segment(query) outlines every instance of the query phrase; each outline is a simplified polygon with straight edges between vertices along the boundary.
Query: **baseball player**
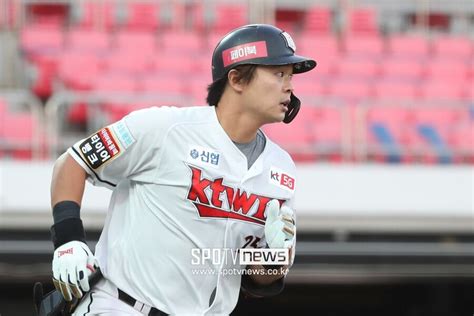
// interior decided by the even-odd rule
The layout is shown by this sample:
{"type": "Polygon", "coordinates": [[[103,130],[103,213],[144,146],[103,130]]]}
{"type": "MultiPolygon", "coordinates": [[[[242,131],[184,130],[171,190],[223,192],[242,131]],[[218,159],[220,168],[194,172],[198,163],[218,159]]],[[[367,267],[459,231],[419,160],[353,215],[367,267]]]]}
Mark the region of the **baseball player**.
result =
{"type": "Polygon", "coordinates": [[[239,27],[228,34],[217,44],[212,57],[212,84],[208,87],[207,107],[155,107],[136,111],[75,144],[57,160],[54,167],[51,190],[54,224],[51,229],[55,249],[52,265],[54,283],[66,300],[81,299],[73,315],[229,315],[236,305],[240,290],[258,296],[272,295],[280,292],[284,284],[284,269],[272,274],[262,265],[243,266],[234,260],[197,260],[206,250],[227,250],[228,257],[243,248],[290,249],[290,267],[294,257],[295,234],[294,197],[296,183],[294,162],[288,154],[269,139],[259,128],[265,124],[281,122],[290,123],[299,111],[300,103],[293,93],[292,75],[312,70],[316,65],[315,61],[295,54],[295,44],[289,34],[271,25],[258,24],[239,27]],[[80,206],[86,180],[113,190],[105,224],[94,254],[85,242],[85,235],[80,216],[80,206]],[[87,279],[99,267],[104,277],[91,288],[87,279]],[[231,273],[245,268],[248,273],[231,273]],[[206,273],[195,273],[198,266],[206,273]]]}

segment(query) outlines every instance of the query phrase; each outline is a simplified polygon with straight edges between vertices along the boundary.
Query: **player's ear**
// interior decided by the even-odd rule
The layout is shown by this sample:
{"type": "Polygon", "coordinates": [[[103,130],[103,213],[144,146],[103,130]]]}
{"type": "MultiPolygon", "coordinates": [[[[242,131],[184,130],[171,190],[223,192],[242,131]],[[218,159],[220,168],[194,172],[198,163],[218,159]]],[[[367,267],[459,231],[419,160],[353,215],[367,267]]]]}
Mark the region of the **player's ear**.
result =
{"type": "Polygon", "coordinates": [[[228,72],[228,82],[231,88],[238,92],[240,92],[243,90],[244,84],[240,71],[236,69],[233,69],[228,72]]]}

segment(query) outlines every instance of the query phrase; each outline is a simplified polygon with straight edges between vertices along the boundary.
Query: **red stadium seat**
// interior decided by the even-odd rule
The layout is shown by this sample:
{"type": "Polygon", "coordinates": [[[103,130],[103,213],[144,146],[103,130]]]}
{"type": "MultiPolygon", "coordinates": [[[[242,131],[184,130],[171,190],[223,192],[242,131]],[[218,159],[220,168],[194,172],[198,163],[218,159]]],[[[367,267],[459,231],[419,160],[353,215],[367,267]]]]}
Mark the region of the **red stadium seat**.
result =
{"type": "Polygon", "coordinates": [[[315,98],[322,96],[327,94],[327,88],[325,84],[324,85],[324,80],[319,80],[316,78],[301,76],[297,76],[293,79],[292,83],[295,93],[301,99],[307,99],[308,97],[315,98]]]}
{"type": "Polygon", "coordinates": [[[215,19],[212,24],[212,28],[218,31],[227,32],[231,31],[231,30],[243,25],[248,24],[248,10],[247,5],[240,3],[229,3],[217,2],[214,11],[215,15],[215,19]]]}
{"type": "Polygon", "coordinates": [[[348,11],[347,19],[346,32],[352,35],[378,35],[379,33],[377,18],[377,9],[368,7],[366,8],[359,8],[353,9],[348,11]]]}
{"type": "MultiPolygon", "coordinates": [[[[317,63],[317,67],[314,72],[321,76],[329,76],[333,74],[334,70],[334,65],[340,60],[340,53],[337,38],[333,36],[322,36],[315,34],[307,33],[303,33],[299,36],[299,40],[297,43],[297,54],[299,54],[313,58],[317,63]]],[[[312,74],[313,72],[308,73],[312,74]]]]}
{"type": "Polygon", "coordinates": [[[335,36],[329,35],[319,35],[306,32],[300,33],[299,40],[297,43],[297,52],[303,54],[301,55],[309,54],[317,56],[318,54],[336,55],[339,53],[339,49],[338,40],[335,36]]]}
{"type": "Polygon", "coordinates": [[[425,72],[425,64],[417,60],[405,58],[385,58],[381,63],[381,73],[383,78],[389,80],[401,80],[411,82],[415,82],[421,79],[425,72]]]}
{"type": "Polygon", "coordinates": [[[468,66],[465,62],[461,60],[442,58],[436,59],[431,59],[427,65],[427,75],[428,79],[446,80],[452,84],[464,81],[468,79],[468,66]]]}
{"type": "Polygon", "coordinates": [[[422,99],[427,100],[451,101],[453,100],[457,101],[461,100],[466,99],[466,86],[454,83],[454,84],[442,78],[424,82],[420,88],[420,94],[422,99]]]}
{"type": "Polygon", "coordinates": [[[330,8],[317,6],[316,7],[312,7],[307,10],[305,14],[303,25],[303,30],[304,32],[320,34],[325,34],[329,35],[331,33],[332,25],[332,14],[330,8]]]}
{"type": "Polygon", "coordinates": [[[151,53],[156,51],[157,45],[155,36],[153,33],[146,31],[140,31],[122,30],[116,34],[115,42],[115,46],[118,50],[125,51],[133,51],[139,53],[151,53]]]}
{"type": "Polygon", "coordinates": [[[433,39],[433,44],[434,54],[440,58],[444,58],[447,56],[459,60],[467,60],[473,56],[474,52],[474,44],[472,40],[467,36],[463,37],[459,36],[441,36],[433,39]]]}
{"type": "Polygon", "coordinates": [[[418,94],[418,85],[410,82],[399,80],[379,80],[374,83],[374,94],[378,99],[397,100],[412,100],[417,98],[418,94]]]}
{"type": "Polygon", "coordinates": [[[181,55],[169,53],[155,55],[152,59],[152,62],[154,71],[157,75],[161,74],[188,75],[192,72],[198,70],[198,65],[194,59],[189,57],[185,55],[181,55]]]}
{"type": "Polygon", "coordinates": [[[383,38],[376,36],[359,36],[349,35],[344,38],[343,43],[345,54],[353,56],[355,55],[370,58],[378,57],[382,55],[385,50],[385,46],[383,38]]]}
{"type": "Polygon", "coordinates": [[[429,54],[429,42],[426,36],[412,35],[394,35],[388,38],[388,50],[391,55],[395,57],[400,56],[409,58],[414,59],[419,59],[426,58],[429,54]]]}
{"type": "Polygon", "coordinates": [[[343,148],[343,115],[341,107],[335,107],[320,106],[311,108],[314,110],[313,117],[313,122],[310,126],[310,132],[316,151],[320,157],[328,158],[334,161],[338,161],[342,158],[343,148]]]}
{"type": "Polygon", "coordinates": [[[119,50],[107,55],[104,59],[104,66],[106,71],[110,72],[114,72],[133,75],[144,75],[148,73],[152,67],[152,57],[153,53],[145,51],[141,54],[136,51],[123,51],[119,50]]]}
{"type": "Polygon", "coordinates": [[[100,92],[137,92],[137,84],[134,77],[128,75],[113,73],[111,74],[105,74],[96,78],[96,79],[93,83],[93,89],[100,92]]]}
{"type": "Polygon", "coordinates": [[[75,51],[66,51],[58,57],[58,79],[68,88],[75,90],[88,90],[92,88],[92,83],[91,78],[96,78],[102,71],[101,59],[94,54],[90,53],[83,53],[75,51]]]}
{"type": "Polygon", "coordinates": [[[6,101],[1,98],[0,99],[0,113],[5,113],[7,110],[7,105],[6,101]]]}
{"type": "Polygon", "coordinates": [[[66,40],[66,44],[69,50],[75,50],[81,52],[93,52],[97,54],[102,53],[106,51],[110,48],[110,37],[109,33],[100,31],[86,29],[76,28],[69,31],[66,40]]]}
{"type": "Polygon", "coordinates": [[[448,137],[448,141],[455,154],[455,162],[463,162],[474,163],[474,146],[473,148],[474,140],[474,122],[471,118],[471,120],[465,122],[465,124],[459,124],[453,128],[452,128],[448,137]]]}
{"type": "Polygon", "coordinates": [[[147,76],[141,79],[140,84],[140,89],[143,91],[161,94],[165,96],[179,96],[183,95],[184,89],[183,78],[176,76],[167,76],[154,75],[150,76],[147,76]]]}
{"type": "Polygon", "coordinates": [[[153,31],[158,28],[159,24],[159,7],[157,1],[150,1],[152,0],[145,1],[139,0],[141,1],[128,1],[127,6],[125,24],[126,28],[132,30],[142,30],[153,31]]]}
{"type": "Polygon", "coordinates": [[[117,14],[117,9],[115,1],[111,0],[103,0],[99,1],[93,0],[88,0],[84,1],[78,1],[79,9],[79,16],[76,23],[76,27],[87,28],[93,28],[110,30],[116,27],[118,23],[117,14]]]}
{"type": "Polygon", "coordinates": [[[313,141],[310,128],[313,123],[314,125],[314,112],[312,107],[302,107],[299,114],[291,124],[268,124],[263,127],[263,131],[270,139],[289,152],[296,161],[309,161],[314,160],[316,156],[314,152],[313,141]]]}
{"type": "Polygon", "coordinates": [[[55,53],[63,49],[64,45],[64,37],[63,30],[58,27],[54,27],[47,25],[40,25],[42,24],[35,25],[31,24],[23,27],[21,31],[20,38],[20,44],[22,49],[28,54],[32,54],[36,55],[38,54],[55,53]]]}
{"type": "Polygon", "coordinates": [[[347,80],[334,78],[329,84],[328,88],[330,96],[337,98],[341,98],[346,101],[351,102],[357,102],[364,99],[371,97],[371,87],[369,83],[363,80],[347,80]]]}
{"type": "Polygon", "coordinates": [[[362,80],[368,80],[373,79],[378,76],[379,72],[379,66],[378,62],[372,59],[366,58],[368,59],[353,58],[349,58],[340,59],[335,65],[335,69],[337,74],[339,78],[352,78],[356,79],[359,78],[362,80]]]}
{"type": "Polygon", "coordinates": [[[185,55],[200,53],[206,48],[205,42],[200,34],[196,32],[184,31],[168,31],[161,34],[159,40],[159,47],[165,51],[176,54],[185,55]]]}
{"type": "MultiPolygon", "coordinates": [[[[3,153],[16,159],[30,159],[32,156],[32,152],[34,148],[34,136],[37,131],[38,126],[36,119],[29,113],[5,113],[3,116],[3,120],[0,125],[0,138],[4,144],[3,149],[3,153]]],[[[0,148],[0,153],[1,155],[2,148],[0,148]]]]}

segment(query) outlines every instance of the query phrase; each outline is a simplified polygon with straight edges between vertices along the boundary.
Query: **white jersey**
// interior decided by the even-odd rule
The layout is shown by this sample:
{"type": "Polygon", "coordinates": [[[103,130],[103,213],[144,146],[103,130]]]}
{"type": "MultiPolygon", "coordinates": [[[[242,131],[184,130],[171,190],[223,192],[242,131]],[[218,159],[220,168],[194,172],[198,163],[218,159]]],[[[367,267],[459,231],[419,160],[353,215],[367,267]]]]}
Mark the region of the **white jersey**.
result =
{"type": "Polygon", "coordinates": [[[295,166],[290,156],[267,138],[264,151],[248,170],[246,158],[228,136],[219,123],[214,107],[192,107],[188,108],[154,107],[131,113],[119,121],[76,143],[68,152],[86,171],[92,184],[113,188],[113,192],[104,228],[95,251],[103,274],[120,289],[140,301],[170,314],[230,314],[238,300],[241,278],[238,273],[221,273],[225,269],[242,269],[240,265],[232,260],[210,260],[196,264],[196,254],[193,249],[237,249],[245,247],[266,247],[264,229],[266,205],[272,199],[277,199],[293,207],[295,183],[295,166]]]}

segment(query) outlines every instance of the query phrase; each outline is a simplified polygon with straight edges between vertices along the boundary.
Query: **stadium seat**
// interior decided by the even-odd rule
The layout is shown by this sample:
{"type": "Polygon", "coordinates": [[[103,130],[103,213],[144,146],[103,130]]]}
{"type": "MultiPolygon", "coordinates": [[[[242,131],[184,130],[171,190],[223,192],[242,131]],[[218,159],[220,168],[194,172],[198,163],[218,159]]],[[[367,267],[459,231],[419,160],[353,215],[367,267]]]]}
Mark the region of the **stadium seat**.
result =
{"type": "Polygon", "coordinates": [[[146,31],[122,30],[117,33],[114,42],[114,48],[123,51],[133,51],[139,53],[151,53],[156,51],[157,45],[155,36],[153,33],[146,31]]]}
{"type": "Polygon", "coordinates": [[[64,45],[64,37],[63,30],[58,27],[54,27],[47,25],[38,24],[38,25],[33,24],[29,24],[24,26],[21,30],[20,37],[20,45],[22,49],[25,53],[29,55],[48,54],[55,53],[63,49],[64,45]]]}
{"type": "Polygon", "coordinates": [[[335,36],[329,35],[321,35],[304,32],[297,38],[301,39],[297,42],[297,51],[299,54],[306,55],[308,54],[316,56],[321,55],[328,55],[330,56],[339,54],[339,47],[338,40],[335,36]]]}
{"type": "Polygon", "coordinates": [[[414,59],[421,59],[426,58],[429,54],[429,41],[426,36],[412,35],[393,35],[388,38],[388,50],[389,54],[393,57],[404,57],[414,59]]]}
{"type": "Polygon", "coordinates": [[[70,30],[67,34],[66,39],[66,45],[69,50],[74,50],[80,52],[101,54],[110,49],[110,34],[106,32],[94,30],[78,28],[75,28],[70,30]]]}
{"type": "Polygon", "coordinates": [[[78,1],[79,10],[75,25],[77,27],[90,29],[92,28],[110,30],[114,29],[118,25],[117,10],[117,6],[115,1],[111,0],[103,0],[99,1],[93,0],[86,0],[84,1],[78,1]]]}
{"type": "Polygon", "coordinates": [[[305,13],[304,21],[302,27],[302,31],[306,33],[324,34],[327,35],[331,34],[332,28],[332,15],[331,11],[329,7],[314,6],[308,9],[305,13]]]}
{"type": "Polygon", "coordinates": [[[429,59],[426,68],[426,73],[428,80],[432,79],[433,80],[446,80],[452,84],[468,80],[468,64],[462,60],[458,60],[449,58],[439,58],[435,59],[429,59]]]}
{"type": "Polygon", "coordinates": [[[385,51],[385,46],[383,38],[378,36],[359,36],[349,35],[344,38],[343,45],[345,54],[352,56],[359,56],[369,58],[375,58],[380,57],[385,51]]]}
{"type": "Polygon", "coordinates": [[[140,0],[138,1],[128,1],[126,4],[126,10],[125,27],[130,30],[138,30],[153,31],[157,29],[159,25],[159,6],[157,1],[150,1],[152,0],[144,1],[140,0]]]}
{"type": "Polygon", "coordinates": [[[417,98],[418,94],[418,85],[414,83],[401,80],[379,80],[374,83],[374,93],[375,97],[379,99],[396,100],[412,100],[417,98]]]}
{"type": "MultiPolygon", "coordinates": [[[[14,159],[31,159],[32,157],[34,146],[34,136],[37,131],[38,125],[35,118],[29,113],[10,113],[6,112],[3,116],[2,124],[0,124],[0,138],[4,145],[3,154],[14,159]]],[[[2,153],[2,149],[0,149],[0,154],[2,153]]]]}
{"type": "Polygon", "coordinates": [[[423,100],[446,101],[457,101],[462,100],[467,98],[467,86],[456,83],[450,82],[443,78],[435,78],[435,79],[423,82],[420,88],[420,96],[423,100]]]}
{"type": "Polygon", "coordinates": [[[368,82],[361,80],[344,80],[344,78],[334,78],[328,85],[329,95],[336,98],[341,98],[347,102],[357,102],[361,100],[369,98],[371,95],[371,86],[368,82]]]}
{"type": "Polygon", "coordinates": [[[66,88],[74,90],[88,90],[92,88],[92,82],[91,78],[95,78],[100,75],[103,69],[101,62],[102,59],[91,53],[83,53],[76,51],[66,51],[58,57],[58,78],[66,88]]]}
{"type": "Polygon", "coordinates": [[[348,57],[342,59],[335,63],[335,72],[339,78],[349,78],[365,80],[371,80],[377,77],[379,73],[379,65],[377,61],[372,59],[366,58],[352,58],[348,57]]]}
{"type": "Polygon", "coordinates": [[[295,92],[301,100],[309,98],[307,97],[313,98],[317,98],[327,94],[327,88],[323,80],[319,80],[316,78],[301,76],[297,76],[293,78],[292,84],[295,92]]]}
{"type": "Polygon", "coordinates": [[[449,136],[449,132],[452,127],[457,125],[460,119],[462,112],[462,108],[454,107],[420,107],[411,109],[410,133],[408,133],[408,143],[417,153],[425,163],[431,163],[435,162],[444,163],[449,163],[453,161],[452,152],[448,145],[449,136]]]}
{"type": "Polygon", "coordinates": [[[313,141],[310,128],[313,123],[314,125],[314,112],[312,107],[302,107],[299,114],[291,124],[268,124],[263,127],[263,130],[270,139],[289,152],[296,161],[313,161],[316,157],[313,146],[313,141]]]}
{"type": "Polygon", "coordinates": [[[354,35],[378,35],[379,31],[377,19],[377,9],[370,7],[364,8],[357,8],[347,11],[347,22],[345,30],[347,34],[354,35]]]}
{"type": "Polygon", "coordinates": [[[369,108],[366,114],[366,127],[365,138],[367,145],[367,150],[369,157],[379,161],[394,162],[401,162],[407,160],[405,144],[407,143],[407,135],[406,124],[408,117],[407,110],[401,106],[396,104],[393,106],[376,106],[369,108]]]}
{"type": "Polygon", "coordinates": [[[7,114],[8,109],[7,102],[1,98],[0,99],[0,123],[3,122],[4,118],[7,114]]]}
{"type": "Polygon", "coordinates": [[[205,42],[200,34],[196,32],[190,31],[166,31],[161,34],[159,40],[160,53],[163,53],[162,49],[166,52],[180,55],[199,54],[206,48],[205,42]]]}
{"type": "Polygon", "coordinates": [[[466,61],[473,57],[474,51],[474,44],[472,40],[467,36],[464,37],[460,36],[440,36],[433,39],[433,47],[435,56],[442,58],[446,58],[446,56],[458,60],[464,60],[466,61]]]}
{"type": "Polygon", "coordinates": [[[302,33],[299,37],[300,39],[297,43],[297,54],[299,54],[313,58],[317,62],[317,66],[314,72],[310,72],[309,74],[317,73],[320,76],[331,76],[334,71],[334,67],[340,59],[340,51],[337,38],[334,36],[329,36],[306,33],[302,33]]]}
{"type": "Polygon", "coordinates": [[[197,71],[198,67],[196,60],[185,55],[174,54],[166,52],[162,54],[158,54],[152,57],[152,61],[154,72],[158,75],[162,74],[163,75],[169,74],[174,75],[190,75],[190,72],[197,71]]]}
{"type": "Polygon", "coordinates": [[[93,89],[98,92],[137,92],[137,83],[134,77],[128,75],[115,73],[109,74],[106,73],[101,76],[97,77],[93,82],[93,89]]]}
{"type": "Polygon", "coordinates": [[[466,163],[474,163],[474,120],[470,119],[472,120],[465,122],[465,124],[459,124],[451,129],[448,139],[449,144],[451,147],[454,154],[455,154],[454,159],[455,162],[466,163]]]}
{"type": "MultiPolygon", "coordinates": [[[[313,111],[313,123],[309,124],[310,128],[310,134],[316,151],[319,157],[328,158],[333,161],[337,161],[342,158],[343,148],[343,108],[331,106],[320,106],[316,107],[306,107],[313,111]]],[[[303,114],[309,115],[307,114],[303,112],[303,114]]]]}
{"type": "Polygon", "coordinates": [[[152,59],[153,53],[148,51],[143,51],[141,54],[137,51],[126,51],[118,50],[107,55],[104,59],[104,67],[106,71],[110,72],[114,72],[132,75],[144,75],[148,73],[152,67],[152,59]]]}
{"type": "Polygon", "coordinates": [[[391,80],[399,80],[411,82],[416,82],[424,76],[425,72],[425,64],[417,60],[409,58],[385,58],[381,63],[381,74],[384,79],[391,80]]]}
{"type": "Polygon", "coordinates": [[[246,4],[240,3],[234,3],[216,2],[214,11],[215,15],[215,19],[212,24],[212,28],[218,31],[227,32],[231,31],[231,30],[243,25],[248,24],[248,9],[246,4]]]}
{"type": "Polygon", "coordinates": [[[181,96],[184,91],[183,78],[177,75],[173,76],[150,75],[142,78],[139,83],[139,87],[141,91],[153,93],[160,94],[164,96],[181,96]]]}

